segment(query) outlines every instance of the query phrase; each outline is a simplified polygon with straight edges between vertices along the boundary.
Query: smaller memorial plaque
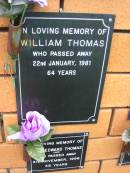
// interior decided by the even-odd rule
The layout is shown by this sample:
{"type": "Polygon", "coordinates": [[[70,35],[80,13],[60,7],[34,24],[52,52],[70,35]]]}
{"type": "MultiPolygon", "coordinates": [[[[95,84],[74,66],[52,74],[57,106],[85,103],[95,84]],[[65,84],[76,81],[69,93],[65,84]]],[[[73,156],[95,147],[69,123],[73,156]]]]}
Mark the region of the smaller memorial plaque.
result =
{"type": "Polygon", "coordinates": [[[130,165],[130,152],[124,152],[123,154],[122,152],[119,160],[119,165],[123,165],[121,166],[126,165],[130,165]]]}
{"type": "Polygon", "coordinates": [[[124,144],[121,151],[120,157],[118,163],[118,164],[122,166],[123,165],[130,165],[130,143],[128,142],[129,143],[124,143],[124,144]]]}
{"type": "Polygon", "coordinates": [[[44,162],[43,163],[39,163],[36,161],[32,159],[32,160],[28,162],[28,169],[31,173],[49,171],[63,170],[70,169],[74,169],[83,168],[84,164],[86,151],[88,140],[88,133],[84,132],[86,133],[63,134],[61,135],[53,135],[51,139],[43,144],[46,152],[46,157],[44,162]]]}

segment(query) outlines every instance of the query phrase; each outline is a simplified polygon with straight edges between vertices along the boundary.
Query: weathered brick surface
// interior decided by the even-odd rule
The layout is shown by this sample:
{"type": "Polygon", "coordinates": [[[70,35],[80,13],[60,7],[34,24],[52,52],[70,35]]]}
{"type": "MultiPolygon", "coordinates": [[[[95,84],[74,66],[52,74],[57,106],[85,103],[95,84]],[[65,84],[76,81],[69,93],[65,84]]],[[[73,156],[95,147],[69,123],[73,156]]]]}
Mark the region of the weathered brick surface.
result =
{"type": "MultiPolygon", "coordinates": [[[[33,11],[36,12],[58,12],[59,10],[59,0],[48,0],[48,6],[43,8],[39,7],[39,5],[36,5],[36,6],[33,11]]],[[[5,17],[0,17],[0,27],[7,27],[9,24],[9,19],[5,17]]]]}
{"type": "Polygon", "coordinates": [[[2,32],[0,32],[0,40],[3,40],[1,41],[0,42],[0,51],[1,49],[0,56],[0,74],[6,74],[8,73],[4,70],[4,66],[6,62],[7,63],[11,65],[12,67],[12,63],[11,56],[10,58],[7,52],[7,45],[8,33],[4,32],[6,33],[2,32]]]}
{"type": "Polygon", "coordinates": [[[9,24],[9,19],[5,17],[0,17],[0,27],[7,27],[9,24]]]}
{"type": "Polygon", "coordinates": [[[0,169],[0,173],[7,173],[7,170],[5,169],[0,169]]]}
{"type": "MultiPolygon", "coordinates": [[[[99,162],[95,161],[93,162],[86,162],[85,164],[85,168],[83,169],[83,173],[94,173],[98,173],[99,167],[100,166],[99,162]]],[[[82,173],[81,171],[78,173],[82,173]]],[[[75,173],[75,172],[74,171],[74,173],[75,173]]]]}
{"type": "Polygon", "coordinates": [[[10,169],[10,173],[27,173],[27,169],[25,168],[19,168],[15,169],[10,169]]]}
{"type": "Polygon", "coordinates": [[[130,72],[130,51],[129,44],[128,44],[130,41],[130,34],[124,33],[114,33],[113,36],[111,49],[110,54],[108,66],[108,70],[106,71],[113,72],[130,72]]]}
{"type": "Polygon", "coordinates": [[[15,89],[12,82],[12,79],[8,77],[0,77],[0,100],[1,98],[0,107],[0,112],[12,112],[16,111],[16,102],[15,89]]]}
{"type": "Polygon", "coordinates": [[[102,102],[101,103],[101,107],[121,107],[130,106],[130,75],[128,74],[108,74],[106,77],[105,84],[103,92],[102,102]]]}
{"type": "Polygon", "coordinates": [[[101,168],[101,169],[100,173],[129,173],[130,171],[130,165],[125,166],[121,166],[117,165],[118,160],[106,160],[108,161],[103,161],[101,168]]]}
{"type": "Polygon", "coordinates": [[[2,143],[4,144],[0,144],[0,169],[3,168],[17,168],[26,167],[26,163],[27,162],[23,161],[23,146],[18,144],[6,144],[2,143]]]}
{"type": "Polygon", "coordinates": [[[122,142],[120,137],[109,137],[105,138],[95,139],[90,139],[88,145],[88,150],[86,156],[86,160],[99,160],[108,159],[117,158],[119,157],[122,146],[122,142]]]}
{"type": "Polygon", "coordinates": [[[130,9],[130,1],[128,0],[109,0],[91,0],[93,1],[87,0],[65,0],[64,11],[67,12],[74,12],[79,13],[77,12],[84,13],[98,13],[103,14],[101,13],[108,14],[115,14],[116,16],[115,28],[122,29],[130,29],[130,25],[129,21],[130,15],[129,11],[130,9]]]}
{"type": "Polygon", "coordinates": [[[110,131],[110,135],[114,136],[117,135],[121,135],[124,130],[125,129],[130,128],[130,120],[128,120],[128,115],[129,109],[116,109],[114,112],[113,119],[110,131]]]}
{"type": "Polygon", "coordinates": [[[74,133],[79,132],[86,132],[86,131],[90,133],[90,138],[104,137],[107,136],[107,133],[109,125],[111,114],[111,110],[110,109],[106,110],[100,110],[99,117],[97,124],[87,124],[71,125],[63,125],[65,126],[61,125],[53,127],[55,128],[55,133],[71,133],[76,132],[74,133]]]}

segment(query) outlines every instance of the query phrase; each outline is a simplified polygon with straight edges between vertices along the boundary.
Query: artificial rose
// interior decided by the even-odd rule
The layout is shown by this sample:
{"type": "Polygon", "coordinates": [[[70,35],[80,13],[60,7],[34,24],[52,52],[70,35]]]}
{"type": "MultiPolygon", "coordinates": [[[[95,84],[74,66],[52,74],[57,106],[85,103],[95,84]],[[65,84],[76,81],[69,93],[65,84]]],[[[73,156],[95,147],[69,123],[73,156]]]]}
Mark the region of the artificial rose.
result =
{"type": "Polygon", "coordinates": [[[21,127],[21,131],[7,137],[7,138],[9,141],[12,140],[29,141],[34,141],[48,134],[50,130],[50,123],[45,117],[45,116],[36,111],[31,111],[26,114],[26,118],[25,122],[23,122],[21,127]]]}
{"type": "Polygon", "coordinates": [[[35,3],[37,3],[42,7],[49,5],[47,4],[47,0],[8,0],[8,4],[9,3],[13,5],[17,5],[26,4],[30,2],[35,3]]]}
{"type": "Polygon", "coordinates": [[[28,0],[8,0],[8,4],[9,3],[13,5],[21,5],[29,3],[28,2],[28,0]]]}
{"type": "Polygon", "coordinates": [[[35,4],[35,2],[39,3],[41,7],[47,6],[48,4],[47,5],[47,0],[29,0],[30,2],[34,2],[35,4]]]}
{"type": "Polygon", "coordinates": [[[12,3],[12,0],[8,0],[8,3],[12,3]]]}

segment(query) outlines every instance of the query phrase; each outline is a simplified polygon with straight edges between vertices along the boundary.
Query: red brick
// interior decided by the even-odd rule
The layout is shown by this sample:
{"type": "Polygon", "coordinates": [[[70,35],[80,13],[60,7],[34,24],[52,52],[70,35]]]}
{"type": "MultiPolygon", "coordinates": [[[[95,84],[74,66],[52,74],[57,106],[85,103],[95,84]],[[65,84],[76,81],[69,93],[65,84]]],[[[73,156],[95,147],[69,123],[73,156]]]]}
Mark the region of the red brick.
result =
{"type": "Polygon", "coordinates": [[[1,98],[0,105],[0,112],[12,112],[16,111],[16,102],[15,89],[12,82],[12,79],[8,77],[0,77],[0,100],[1,98]]]}
{"type": "Polygon", "coordinates": [[[110,14],[114,14],[116,15],[115,28],[118,29],[130,29],[130,24],[129,20],[130,16],[129,10],[130,12],[130,1],[128,0],[109,0],[91,0],[93,1],[87,0],[65,0],[64,7],[64,11],[67,12],[87,13],[91,13],[110,14]]]}
{"type": "Polygon", "coordinates": [[[108,74],[106,77],[104,89],[103,94],[101,105],[101,107],[123,107],[130,106],[130,75],[128,74],[108,74]]]}
{"type": "MultiPolygon", "coordinates": [[[[98,173],[100,164],[98,161],[93,161],[95,162],[87,162],[85,163],[85,167],[83,173],[98,173]]],[[[78,172],[81,173],[81,172],[82,171],[78,172]]],[[[75,173],[75,172],[74,171],[74,173],[75,173]]]]}
{"type": "Polygon", "coordinates": [[[5,17],[0,17],[0,27],[5,27],[9,25],[9,19],[5,17]]]}
{"type": "Polygon", "coordinates": [[[25,168],[19,168],[15,169],[10,169],[10,173],[27,173],[27,169],[25,168]]]}
{"type": "Polygon", "coordinates": [[[124,166],[120,166],[117,164],[118,160],[105,160],[107,161],[103,161],[102,164],[100,173],[129,173],[130,171],[130,165],[124,166]]]}
{"type": "Polygon", "coordinates": [[[109,72],[130,72],[130,53],[129,44],[128,44],[130,41],[130,34],[122,33],[114,33],[113,36],[112,44],[110,52],[110,56],[109,60],[108,69],[109,72]]]}
{"type": "Polygon", "coordinates": [[[114,136],[117,135],[121,135],[124,130],[125,129],[130,128],[130,120],[128,120],[128,115],[129,109],[116,109],[114,112],[113,119],[110,131],[110,135],[114,136]]]}
{"type": "Polygon", "coordinates": [[[86,156],[86,160],[98,160],[109,159],[118,158],[120,154],[122,146],[122,142],[121,137],[105,137],[107,138],[94,139],[90,139],[88,145],[87,153],[86,156]]]}
{"type": "Polygon", "coordinates": [[[6,33],[1,32],[3,33],[0,33],[0,40],[2,40],[0,43],[0,48],[1,52],[0,57],[0,74],[5,74],[8,72],[5,72],[4,67],[5,63],[7,63],[11,65],[12,68],[12,60],[10,56],[8,55],[7,50],[7,41],[8,33],[4,32],[6,33]]]}
{"type": "Polygon", "coordinates": [[[0,162],[0,168],[11,168],[24,167],[26,166],[26,162],[23,159],[23,146],[18,144],[6,144],[2,143],[4,144],[0,144],[0,155],[1,153],[0,162]]]}
{"type": "Polygon", "coordinates": [[[5,169],[0,169],[0,173],[7,173],[7,170],[5,169]]]}
{"type": "Polygon", "coordinates": [[[99,114],[99,118],[97,123],[95,124],[86,124],[70,125],[59,125],[54,127],[55,131],[55,133],[71,133],[75,132],[75,133],[86,131],[90,133],[90,138],[104,137],[107,136],[108,129],[110,121],[111,114],[111,110],[109,109],[107,110],[100,110],[99,114]]]}

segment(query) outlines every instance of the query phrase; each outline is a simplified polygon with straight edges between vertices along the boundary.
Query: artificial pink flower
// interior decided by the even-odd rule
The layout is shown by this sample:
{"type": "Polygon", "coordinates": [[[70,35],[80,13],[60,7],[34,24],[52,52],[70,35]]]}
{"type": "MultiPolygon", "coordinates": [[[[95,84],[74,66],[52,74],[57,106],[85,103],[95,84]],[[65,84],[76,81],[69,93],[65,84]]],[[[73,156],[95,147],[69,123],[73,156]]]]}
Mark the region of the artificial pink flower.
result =
{"type": "Polygon", "coordinates": [[[7,138],[9,141],[12,140],[29,141],[34,141],[48,134],[50,130],[50,123],[45,117],[45,116],[36,111],[31,111],[26,114],[26,119],[22,124],[21,129],[22,130],[14,134],[7,137],[7,138]]]}

